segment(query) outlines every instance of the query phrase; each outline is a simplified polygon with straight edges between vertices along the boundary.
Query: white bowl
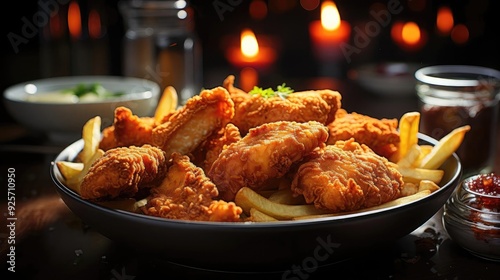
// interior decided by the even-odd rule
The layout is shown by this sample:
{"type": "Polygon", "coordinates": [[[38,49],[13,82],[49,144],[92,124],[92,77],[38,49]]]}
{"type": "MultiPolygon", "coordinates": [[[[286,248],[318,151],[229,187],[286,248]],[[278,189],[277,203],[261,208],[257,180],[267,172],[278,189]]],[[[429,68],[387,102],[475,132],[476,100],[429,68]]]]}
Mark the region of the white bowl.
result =
{"type": "Polygon", "coordinates": [[[357,81],[360,86],[373,93],[378,95],[391,97],[416,95],[416,80],[414,76],[415,71],[419,69],[422,65],[416,64],[393,62],[386,62],[388,63],[366,64],[355,69],[350,73],[351,78],[357,81]]]}
{"type": "Polygon", "coordinates": [[[116,107],[123,106],[129,107],[136,116],[149,116],[153,114],[159,98],[160,90],[159,85],[153,81],[137,78],[114,76],[69,76],[51,78],[29,81],[11,86],[4,91],[5,106],[10,115],[19,123],[31,130],[46,133],[53,142],[64,142],[73,141],[81,137],[82,127],[89,119],[100,115],[103,127],[113,124],[114,112],[116,107]],[[124,94],[118,97],[108,98],[97,101],[72,103],[66,102],[51,102],[27,100],[30,94],[41,94],[73,88],[79,84],[93,84],[98,83],[111,92],[123,92],[124,94]]]}

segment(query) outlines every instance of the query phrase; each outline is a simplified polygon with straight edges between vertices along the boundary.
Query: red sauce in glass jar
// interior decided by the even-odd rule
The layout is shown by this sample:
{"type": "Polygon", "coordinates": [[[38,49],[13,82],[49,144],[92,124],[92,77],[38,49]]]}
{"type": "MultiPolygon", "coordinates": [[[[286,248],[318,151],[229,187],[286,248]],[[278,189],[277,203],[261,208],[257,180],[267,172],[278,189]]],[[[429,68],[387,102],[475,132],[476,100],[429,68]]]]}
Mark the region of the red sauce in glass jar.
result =
{"type": "MultiPolygon", "coordinates": [[[[469,218],[473,222],[488,226],[500,223],[500,221],[492,221],[488,219],[488,213],[500,213],[500,176],[493,173],[488,174],[481,174],[468,181],[466,187],[475,194],[475,199],[471,201],[471,206],[480,211],[472,211],[469,218]]],[[[486,230],[484,229],[480,230],[474,226],[473,230],[477,239],[485,240],[485,235],[491,235],[498,231],[486,230]]]]}

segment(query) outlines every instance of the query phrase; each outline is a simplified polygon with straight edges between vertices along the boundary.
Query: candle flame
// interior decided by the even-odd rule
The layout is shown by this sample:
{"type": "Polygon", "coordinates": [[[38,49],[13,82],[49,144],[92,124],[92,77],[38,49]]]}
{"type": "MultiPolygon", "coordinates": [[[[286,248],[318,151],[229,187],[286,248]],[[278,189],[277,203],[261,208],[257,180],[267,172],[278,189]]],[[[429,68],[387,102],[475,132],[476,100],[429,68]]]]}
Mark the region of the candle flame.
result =
{"type": "Polygon", "coordinates": [[[71,37],[75,39],[80,37],[82,32],[81,16],[80,12],[80,8],[77,2],[73,1],[72,1],[69,6],[68,11],[68,26],[71,37]]]}
{"type": "Polygon", "coordinates": [[[321,23],[324,29],[332,31],[338,29],[341,23],[341,20],[339,12],[335,3],[331,1],[326,1],[322,3],[321,8],[321,23]]]}
{"type": "Polygon", "coordinates": [[[402,40],[408,44],[411,45],[417,44],[420,40],[421,36],[421,32],[419,26],[414,22],[409,22],[405,23],[402,28],[402,40]]]}
{"type": "Polygon", "coordinates": [[[259,52],[259,46],[255,35],[252,30],[246,29],[242,31],[241,36],[241,51],[244,56],[249,57],[255,57],[259,52]]]}
{"type": "Polygon", "coordinates": [[[437,15],[436,24],[436,26],[439,32],[443,34],[447,34],[450,33],[454,25],[454,21],[452,12],[450,8],[445,6],[439,8],[437,15]]]}

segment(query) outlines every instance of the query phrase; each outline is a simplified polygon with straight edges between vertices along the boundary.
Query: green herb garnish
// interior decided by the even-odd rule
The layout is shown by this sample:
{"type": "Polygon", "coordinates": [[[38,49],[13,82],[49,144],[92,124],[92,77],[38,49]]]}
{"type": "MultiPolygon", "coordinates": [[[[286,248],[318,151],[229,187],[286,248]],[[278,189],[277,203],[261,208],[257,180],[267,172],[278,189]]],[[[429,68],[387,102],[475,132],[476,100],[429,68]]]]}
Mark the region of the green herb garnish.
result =
{"type": "Polygon", "coordinates": [[[269,98],[277,96],[282,98],[285,99],[287,98],[289,94],[293,93],[293,88],[292,90],[289,86],[288,88],[284,82],[282,85],[278,85],[275,91],[271,88],[264,89],[256,86],[248,93],[253,95],[257,94],[263,97],[264,98],[269,98]]]}
{"type": "Polygon", "coordinates": [[[124,95],[124,92],[111,92],[107,90],[101,85],[97,83],[93,83],[95,84],[89,84],[87,85],[83,84],[79,84],[75,86],[76,87],[70,89],[64,90],[64,93],[72,94],[80,98],[81,97],[86,94],[94,94],[100,97],[106,98],[111,97],[115,97],[119,96],[124,95]]]}

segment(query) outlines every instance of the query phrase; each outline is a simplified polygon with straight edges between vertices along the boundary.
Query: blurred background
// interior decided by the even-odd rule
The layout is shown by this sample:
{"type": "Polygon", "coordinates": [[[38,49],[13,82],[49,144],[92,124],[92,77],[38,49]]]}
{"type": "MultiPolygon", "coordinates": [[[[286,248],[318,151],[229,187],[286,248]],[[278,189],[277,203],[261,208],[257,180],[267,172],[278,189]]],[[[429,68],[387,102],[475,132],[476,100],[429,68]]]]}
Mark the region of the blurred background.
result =
{"type": "MultiPolygon", "coordinates": [[[[336,38],[328,38],[328,32],[314,29],[313,24],[321,19],[321,0],[208,0],[174,1],[134,1],[125,9],[118,0],[97,1],[69,0],[64,1],[42,0],[37,1],[14,1],[8,11],[10,19],[2,24],[3,39],[1,57],[2,76],[0,86],[2,90],[17,83],[49,77],[75,75],[125,75],[151,79],[164,86],[189,77],[190,87],[185,95],[194,94],[201,89],[220,85],[226,76],[234,74],[238,82],[256,83],[264,87],[273,87],[284,82],[291,84],[296,80],[318,77],[330,79],[352,79],[352,70],[369,63],[404,62],[421,66],[432,64],[469,64],[500,69],[500,44],[496,38],[500,27],[497,17],[497,2],[492,0],[398,0],[334,1],[342,23],[339,28],[341,34],[336,38]],[[245,30],[254,34],[260,47],[260,53],[251,59],[240,57],[240,35],[245,30]],[[154,43],[140,40],[153,34],[154,43]],[[251,72],[245,72],[247,79],[240,79],[249,65],[251,72]],[[162,64],[163,60],[174,61],[173,65],[162,64]],[[156,63],[149,63],[151,55],[156,63]],[[141,9],[149,10],[144,15],[141,9]],[[169,32],[174,29],[181,33],[169,32]]],[[[12,121],[2,105],[0,118],[2,123],[12,121]]]]}

